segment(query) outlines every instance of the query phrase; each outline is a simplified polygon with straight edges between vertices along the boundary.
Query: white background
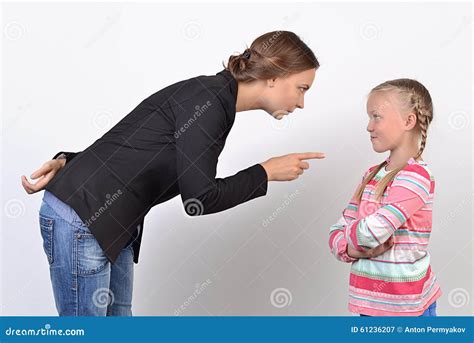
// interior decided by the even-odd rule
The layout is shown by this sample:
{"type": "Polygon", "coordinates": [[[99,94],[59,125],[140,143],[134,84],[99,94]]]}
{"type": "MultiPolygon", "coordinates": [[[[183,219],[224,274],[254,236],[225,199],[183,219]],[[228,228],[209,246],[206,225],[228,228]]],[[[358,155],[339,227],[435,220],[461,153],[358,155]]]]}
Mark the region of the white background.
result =
{"type": "Polygon", "coordinates": [[[219,162],[218,176],[224,177],[273,156],[294,152],[323,151],[328,158],[311,162],[311,168],[298,181],[270,184],[267,196],[215,215],[193,218],[185,216],[179,197],[154,208],[147,216],[140,261],[135,270],[133,315],[172,315],[183,304],[182,315],[347,315],[349,265],[336,261],[327,248],[328,229],[339,217],[364,171],[388,155],[373,153],[367,132],[366,97],[371,88],[385,80],[403,77],[419,79],[430,91],[436,107],[424,157],[437,179],[433,231],[430,244],[432,266],[445,293],[438,302],[438,315],[472,315],[473,280],[472,169],[472,13],[470,4],[282,3],[242,3],[238,4],[90,3],[6,3],[2,5],[2,159],[1,310],[3,315],[56,315],[46,257],[43,252],[37,215],[43,193],[28,196],[21,187],[19,175],[31,173],[58,151],[82,151],[134,108],[144,98],[170,84],[197,75],[218,73],[231,53],[243,51],[257,36],[272,30],[294,30],[313,50],[321,63],[313,87],[306,95],[305,110],[299,110],[280,123],[262,111],[239,113],[219,162]],[[285,307],[276,306],[271,300],[272,291],[284,287],[285,307]],[[195,299],[185,302],[208,279],[209,286],[195,299]],[[274,213],[278,215],[266,226],[262,223],[274,213]]]}

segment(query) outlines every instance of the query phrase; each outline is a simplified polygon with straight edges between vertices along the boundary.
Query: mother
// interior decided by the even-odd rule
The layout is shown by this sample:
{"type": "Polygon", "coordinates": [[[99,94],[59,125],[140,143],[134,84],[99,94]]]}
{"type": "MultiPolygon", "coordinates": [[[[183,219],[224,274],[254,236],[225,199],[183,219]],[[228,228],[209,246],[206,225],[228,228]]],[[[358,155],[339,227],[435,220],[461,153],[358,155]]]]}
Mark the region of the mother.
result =
{"type": "Polygon", "coordinates": [[[143,230],[144,217],[151,208],[180,194],[186,211],[190,216],[219,212],[266,194],[268,181],[287,181],[296,179],[310,165],[303,160],[325,157],[320,153],[299,153],[275,157],[225,178],[216,178],[217,162],[235,118],[236,112],[261,109],[280,119],[297,108],[303,108],[305,94],[312,84],[319,64],[314,52],[292,32],[276,31],[259,36],[243,54],[230,57],[226,68],[214,76],[199,76],[173,84],[148,97],[103,136],[81,153],[59,153],[30,177],[40,180],[34,185],[22,175],[22,184],[29,194],[46,188],[40,211],[40,224],[44,249],[50,265],[50,273],[57,310],[60,315],[131,315],[133,280],[133,262],[137,263],[143,230]]]}
{"type": "Polygon", "coordinates": [[[309,166],[305,159],[324,157],[319,153],[292,154],[274,158],[241,171],[230,177],[216,179],[217,162],[235,118],[236,112],[258,109],[262,109],[279,119],[298,108],[303,108],[305,92],[311,87],[319,64],[313,52],[293,32],[275,31],[259,36],[243,54],[230,57],[226,69],[213,76],[200,76],[176,83],[161,90],[147,98],[102,137],[81,153],[59,153],[31,176],[42,179],[33,185],[22,175],[22,184],[29,194],[46,188],[40,211],[40,223],[45,252],[48,258],[56,306],[60,315],[131,315],[133,275],[133,262],[137,263],[145,216],[151,208],[180,194],[187,214],[196,215],[219,212],[266,194],[268,181],[295,180],[309,166]]]}

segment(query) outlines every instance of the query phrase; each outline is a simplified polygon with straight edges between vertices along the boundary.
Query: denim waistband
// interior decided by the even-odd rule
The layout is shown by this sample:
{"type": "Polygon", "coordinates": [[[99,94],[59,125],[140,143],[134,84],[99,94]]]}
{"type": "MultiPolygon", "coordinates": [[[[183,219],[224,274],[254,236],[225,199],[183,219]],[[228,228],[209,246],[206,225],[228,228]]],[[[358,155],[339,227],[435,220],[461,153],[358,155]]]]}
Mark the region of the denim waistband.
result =
{"type": "Polygon", "coordinates": [[[63,202],[50,192],[45,190],[44,194],[43,199],[59,216],[67,222],[75,226],[83,227],[85,226],[80,218],[74,210],[70,206],[63,202]]]}

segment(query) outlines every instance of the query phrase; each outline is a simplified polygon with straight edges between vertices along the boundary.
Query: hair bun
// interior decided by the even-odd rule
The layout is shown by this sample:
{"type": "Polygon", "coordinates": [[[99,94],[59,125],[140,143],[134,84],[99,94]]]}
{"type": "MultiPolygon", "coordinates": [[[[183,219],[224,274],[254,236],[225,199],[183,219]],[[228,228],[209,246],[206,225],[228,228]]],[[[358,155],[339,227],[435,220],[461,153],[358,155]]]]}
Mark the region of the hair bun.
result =
{"type": "Polygon", "coordinates": [[[232,76],[239,82],[250,82],[256,80],[266,80],[278,77],[284,77],[291,73],[299,72],[310,69],[319,67],[319,63],[310,48],[295,34],[289,31],[272,31],[258,37],[243,52],[229,57],[228,62],[224,67],[231,72],[232,76]]]}
{"type": "Polygon", "coordinates": [[[251,51],[248,47],[242,54],[242,57],[248,60],[250,59],[251,55],[251,51]]]}

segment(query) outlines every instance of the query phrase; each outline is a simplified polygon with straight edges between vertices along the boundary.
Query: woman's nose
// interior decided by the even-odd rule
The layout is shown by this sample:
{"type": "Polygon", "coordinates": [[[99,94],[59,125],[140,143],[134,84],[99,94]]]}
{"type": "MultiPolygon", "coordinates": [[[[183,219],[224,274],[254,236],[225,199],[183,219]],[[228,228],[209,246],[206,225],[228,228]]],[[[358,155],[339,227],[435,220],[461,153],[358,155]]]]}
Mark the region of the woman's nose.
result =
{"type": "Polygon", "coordinates": [[[295,106],[301,109],[305,108],[304,107],[304,98],[303,98],[298,102],[299,103],[295,106]]]}

